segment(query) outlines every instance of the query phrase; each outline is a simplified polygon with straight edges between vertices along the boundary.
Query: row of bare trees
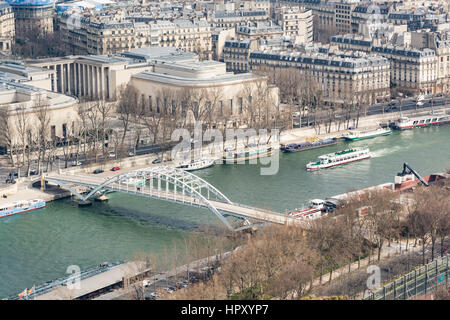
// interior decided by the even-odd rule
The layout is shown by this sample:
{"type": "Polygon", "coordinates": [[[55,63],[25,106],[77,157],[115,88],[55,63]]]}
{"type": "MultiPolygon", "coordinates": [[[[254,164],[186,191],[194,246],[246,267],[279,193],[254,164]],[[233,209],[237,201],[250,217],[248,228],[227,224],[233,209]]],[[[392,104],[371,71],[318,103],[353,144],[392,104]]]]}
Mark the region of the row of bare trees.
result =
{"type": "Polygon", "coordinates": [[[358,127],[360,117],[366,114],[371,101],[373,101],[376,92],[369,91],[358,94],[351,93],[351,99],[347,93],[338,98],[342,100],[341,102],[334,102],[326,101],[325,94],[314,75],[295,68],[276,69],[258,70],[253,72],[269,76],[271,83],[275,84],[280,90],[281,102],[287,106],[290,121],[289,128],[294,127],[294,119],[292,116],[295,112],[299,113],[300,124],[302,119],[306,119],[309,125],[311,122],[317,134],[321,134],[323,129],[327,133],[331,132],[333,123],[335,132],[347,128],[351,125],[358,127]]]}
{"type": "Polygon", "coordinates": [[[440,255],[444,254],[445,240],[450,234],[450,192],[448,186],[440,184],[429,187],[419,187],[412,192],[400,194],[389,190],[373,190],[364,194],[349,198],[341,208],[319,219],[311,220],[309,229],[304,230],[290,226],[272,226],[265,228],[259,233],[249,239],[227,259],[222,262],[220,273],[214,275],[209,281],[198,284],[171,296],[175,299],[224,299],[228,298],[253,299],[276,297],[283,299],[301,297],[312,289],[313,280],[318,277],[322,284],[322,276],[328,273],[331,283],[333,271],[342,266],[347,266],[350,275],[350,265],[357,261],[359,270],[361,258],[368,257],[370,265],[373,254],[378,262],[382,259],[382,250],[400,241],[407,246],[409,240],[420,240],[425,264],[425,249],[431,245],[431,259],[435,257],[436,243],[440,242],[440,255]]]}
{"type": "Polygon", "coordinates": [[[32,161],[36,160],[38,168],[37,171],[41,172],[45,166],[47,170],[52,165],[55,155],[54,153],[55,141],[49,138],[50,132],[50,118],[48,104],[38,95],[33,111],[25,105],[19,105],[13,110],[9,108],[4,108],[0,110],[0,145],[6,148],[8,157],[13,167],[17,167],[19,176],[22,175],[20,171],[22,167],[26,167],[26,172],[22,173],[24,175],[29,175],[32,161]]]}
{"type": "Polygon", "coordinates": [[[44,100],[37,102],[35,106],[19,106],[17,110],[2,110],[0,145],[6,147],[12,166],[19,169],[25,166],[30,167],[32,161],[37,160],[39,171],[52,169],[57,157],[63,159],[66,168],[70,159],[77,158],[83,153],[89,163],[103,161],[108,153],[113,151],[116,156],[125,156],[128,150],[137,148],[143,136],[149,137],[150,141],[163,147],[170,143],[172,132],[177,128],[186,128],[192,133],[196,123],[201,122],[204,129],[220,129],[225,137],[225,130],[231,128],[245,127],[257,130],[262,128],[269,129],[275,128],[284,129],[289,119],[286,110],[280,108],[272,89],[264,78],[243,84],[240,90],[232,100],[222,87],[204,88],[193,88],[187,87],[177,90],[163,87],[151,96],[145,96],[131,84],[121,87],[116,101],[110,102],[99,100],[83,100],[78,104],[75,118],[69,120],[69,114],[65,122],[62,136],[58,133],[60,128],[53,128],[49,109],[44,100]]]}
{"type": "Polygon", "coordinates": [[[125,136],[130,128],[130,126],[134,126],[132,131],[136,134],[135,142],[137,146],[141,134],[147,134],[153,143],[163,145],[169,142],[173,130],[177,128],[184,128],[189,130],[192,135],[196,123],[202,122],[202,129],[217,129],[222,131],[223,136],[225,136],[225,130],[231,128],[245,127],[257,130],[264,128],[269,129],[276,128],[281,129],[285,128],[288,118],[286,110],[281,110],[266,81],[262,79],[251,83],[244,83],[239,93],[232,99],[225,94],[224,89],[220,87],[207,88],[194,88],[186,87],[178,90],[166,88],[161,89],[149,97],[142,95],[132,84],[121,88],[116,110],[118,117],[122,122],[123,133],[120,145],[125,144],[125,136]]]}

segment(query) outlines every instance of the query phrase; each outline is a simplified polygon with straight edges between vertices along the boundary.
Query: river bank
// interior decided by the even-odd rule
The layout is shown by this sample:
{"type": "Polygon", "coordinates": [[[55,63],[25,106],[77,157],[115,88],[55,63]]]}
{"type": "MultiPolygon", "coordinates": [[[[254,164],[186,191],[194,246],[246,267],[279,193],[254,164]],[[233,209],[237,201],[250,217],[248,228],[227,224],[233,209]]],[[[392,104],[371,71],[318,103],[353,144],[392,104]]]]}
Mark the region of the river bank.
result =
{"type": "MultiPolygon", "coordinates": [[[[135,252],[155,253],[163,262],[166,256],[170,259],[176,257],[175,248],[183,247],[183,239],[198,231],[201,225],[217,226],[221,223],[216,216],[207,210],[119,193],[110,193],[108,202],[94,202],[91,207],[80,208],[70,200],[50,201],[46,208],[0,219],[0,267],[3,271],[3,283],[0,287],[0,297],[6,297],[38,284],[64,276],[69,265],[79,265],[82,270],[106,261],[132,260],[135,252]]],[[[300,207],[312,199],[322,199],[353,190],[393,181],[395,174],[400,171],[403,162],[407,162],[422,176],[450,167],[450,125],[394,132],[390,135],[356,142],[341,142],[330,147],[289,154],[279,153],[279,169],[275,175],[265,176],[260,174],[261,165],[217,165],[195,172],[195,174],[217,188],[233,202],[280,212],[300,207]],[[370,159],[317,172],[306,172],[305,165],[326,152],[334,152],[350,146],[361,146],[367,144],[374,156],[370,159]]],[[[135,168],[123,168],[115,172],[109,171],[102,174],[118,174],[135,168]]]]}
{"type": "MultiPolygon", "coordinates": [[[[61,173],[72,174],[86,174],[90,175],[95,169],[101,169],[105,171],[95,176],[99,177],[108,178],[113,176],[148,167],[161,165],[162,164],[152,164],[152,161],[158,158],[158,155],[152,154],[119,159],[83,166],[77,166],[53,170],[61,173]],[[120,171],[110,171],[111,167],[120,167],[120,171]]],[[[9,203],[13,201],[22,200],[42,199],[48,202],[64,198],[71,197],[72,193],[61,190],[50,192],[46,191],[42,191],[31,186],[40,178],[36,176],[32,176],[27,178],[20,178],[15,185],[8,186],[0,189],[0,205],[9,203]]],[[[330,132],[327,133],[323,124],[319,135],[318,130],[310,127],[304,128],[298,128],[281,132],[278,140],[274,142],[274,148],[278,149],[280,144],[284,144],[296,142],[301,142],[313,137],[320,139],[337,138],[341,138],[350,131],[342,124],[333,123],[330,128],[330,132]]],[[[401,116],[416,116],[430,113],[430,110],[411,110],[407,112],[394,112],[363,117],[359,118],[358,128],[374,128],[378,127],[380,123],[388,123],[396,120],[401,116]]],[[[203,147],[201,151],[201,157],[211,157],[220,158],[218,154],[223,150],[224,146],[220,144],[213,143],[203,147]]],[[[162,165],[172,166],[176,165],[173,161],[165,160],[162,165]]],[[[450,114],[450,108],[443,108],[439,110],[450,114]]],[[[355,121],[350,121],[350,125],[356,125],[355,121]]],[[[229,142],[230,147],[234,142],[229,142]]]]}

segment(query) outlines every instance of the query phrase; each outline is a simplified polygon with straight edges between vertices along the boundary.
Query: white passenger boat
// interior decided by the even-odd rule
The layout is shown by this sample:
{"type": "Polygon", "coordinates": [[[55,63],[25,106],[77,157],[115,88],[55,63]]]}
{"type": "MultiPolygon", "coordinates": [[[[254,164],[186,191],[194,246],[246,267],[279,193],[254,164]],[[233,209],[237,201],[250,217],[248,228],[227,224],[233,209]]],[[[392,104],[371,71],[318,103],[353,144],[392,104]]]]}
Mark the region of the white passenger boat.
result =
{"type": "Polygon", "coordinates": [[[10,203],[4,204],[5,205],[0,205],[0,217],[4,217],[20,213],[26,212],[43,208],[46,206],[46,202],[44,200],[40,199],[34,199],[32,200],[21,200],[10,203]]]}
{"type": "Polygon", "coordinates": [[[384,128],[378,127],[380,128],[374,129],[358,130],[350,131],[347,135],[343,136],[344,139],[350,141],[357,141],[359,140],[373,138],[379,136],[383,136],[388,135],[392,133],[392,130],[388,128],[384,128]]]}
{"type": "Polygon", "coordinates": [[[290,216],[295,218],[298,219],[313,219],[318,218],[322,216],[322,212],[325,208],[325,201],[321,199],[314,199],[309,201],[309,207],[305,209],[296,209],[289,213],[290,216]]]}
{"type": "Polygon", "coordinates": [[[441,115],[435,114],[431,115],[424,116],[411,118],[405,117],[400,117],[394,124],[394,128],[399,130],[403,130],[416,127],[420,127],[450,123],[450,115],[440,114],[441,115]]]}
{"type": "Polygon", "coordinates": [[[344,164],[365,159],[370,158],[371,156],[368,146],[363,147],[354,148],[341,151],[320,156],[319,161],[315,162],[311,162],[306,165],[306,168],[308,171],[322,169],[344,164]]]}
{"type": "Polygon", "coordinates": [[[178,166],[176,167],[187,171],[191,171],[198,170],[210,167],[214,164],[214,159],[206,158],[200,158],[202,159],[194,160],[190,160],[192,161],[182,163],[178,166]]]}

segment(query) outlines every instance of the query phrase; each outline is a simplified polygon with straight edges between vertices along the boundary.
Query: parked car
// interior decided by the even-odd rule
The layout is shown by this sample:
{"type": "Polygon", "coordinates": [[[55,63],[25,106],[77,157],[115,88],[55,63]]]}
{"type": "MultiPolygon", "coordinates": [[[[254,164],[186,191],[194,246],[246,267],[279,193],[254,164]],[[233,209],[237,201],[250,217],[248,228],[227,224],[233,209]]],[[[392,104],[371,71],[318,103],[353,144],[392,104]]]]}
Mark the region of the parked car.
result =
{"type": "Polygon", "coordinates": [[[417,104],[417,106],[422,106],[425,104],[421,101],[418,101],[417,104]]]}
{"type": "Polygon", "coordinates": [[[115,153],[112,152],[108,154],[108,157],[111,158],[115,158],[116,157],[115,153]]]}
{"type": "Polygon", "coordinates": [[[393,102],[390,103],[386,106],[388,107],[385,107],[384,111],[387,112],[389,112],[398,108],[396,104],[393,102]]]}
{"type": "Polygon", "coordinates": [[[101,169],[97,169],[92,172],[95,174],[99,174],[105,172],[101,169]]]}
{"type": "Polygon", "coordinates": [[[170,289],[171,288],[166,288],[166,291],[170,294],[172,294],[174,290],[170,289]]]}
{"type": "Polygon", "coordinates": [[[37,173],[38,173],[36,169],[30,169],[30,175],[37,175],[37,173]]]}
{"type": "Polygon", "coordinates": [[[129,151],[128,154],[129,157],[133,157],[135,155],[133,151],[129,151]]]}
{"type": "Polygon", "coordinates": [[[158,158],[154,160],[153,159],[152,164],[158,164],[162,162],[163,161],[159,158],[158,158]]]}
{"type": "Polygon", "coordinates": [[[82,164],[82,162],[80,161],[72,161],[72,166],[81,166],[82,164]]]}
{"type": "Polygon", "coordinates": [[[117,166],[115,166],[110,170],[113,171],[117,171],[121,169],[117,166]]]}

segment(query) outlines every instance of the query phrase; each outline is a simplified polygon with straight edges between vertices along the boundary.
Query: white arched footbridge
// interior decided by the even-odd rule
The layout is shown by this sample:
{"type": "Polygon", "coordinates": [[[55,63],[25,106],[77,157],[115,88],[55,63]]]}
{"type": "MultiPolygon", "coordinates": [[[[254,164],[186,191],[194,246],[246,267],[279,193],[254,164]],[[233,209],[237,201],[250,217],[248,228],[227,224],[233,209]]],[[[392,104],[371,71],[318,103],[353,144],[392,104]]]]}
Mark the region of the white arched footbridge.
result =
{"type": "Polygon", "coordinates": [[[108,191],[114,191],[126,193],[193,206],[207,208],[212,212],[226,225],[229,230],[237,231],[256,226],[258,224],[251,224],[249,219],[256,220],[259,224],[268,222],[282,224],[293,224],[302,225],[306,223],[275,212],[234,203],[215,187],[199,177],[189,172],[177,168],[165,166],[157,166],[137,170],[107,178],[103,178],[90,175],[56,174],[50,174],[42,178],[46,181],[55,184],[69,191],[80,199],[84,201],[94,196],[96,197],[108,191]],[[225,217],[229,215],[244,219],[244,225],[235,229],[225,217]],[[80,194],[74,186],[84,186],[91,190],[86,194],[80,194]]]}

